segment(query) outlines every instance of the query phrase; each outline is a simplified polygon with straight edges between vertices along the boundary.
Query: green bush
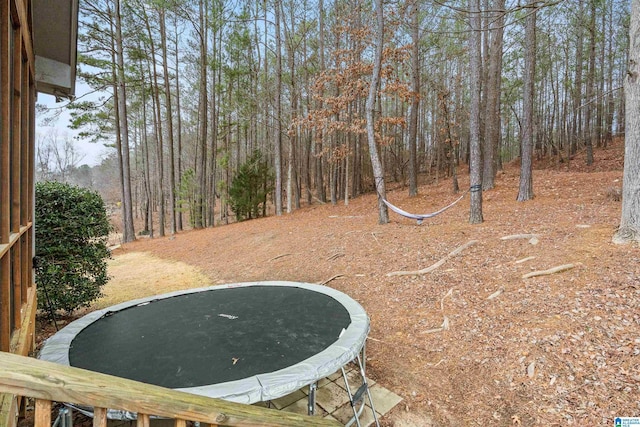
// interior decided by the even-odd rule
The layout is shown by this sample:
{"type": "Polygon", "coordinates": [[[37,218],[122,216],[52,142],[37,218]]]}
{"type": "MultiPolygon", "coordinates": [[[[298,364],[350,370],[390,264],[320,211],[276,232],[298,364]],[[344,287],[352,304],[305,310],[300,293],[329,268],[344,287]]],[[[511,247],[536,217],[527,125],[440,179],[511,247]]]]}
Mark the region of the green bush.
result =
{"type": "Polygon", "coordinates": [[[110,253],[107,248],[107,238],[111,228],[107,216],[103,200],[98,193],[85,189],[55,182],[36,183],[35,196],[35,235],[36,257],[35,270],[38,293],[38,301],[41,309],[48,308],[46,304],[50,301],[53,309],[71,312],[81,307],[87,306],[101,295],[101,289],[108,281],[106,258],[110,258],[110,253]]]}
{"type": "Polygon", "coordinates": [[[267,197],[273,188],[273,174],[269,168],[260,151],[255,150],[252,155],[240,168],[232,180],[229,192],[229,205],[239,221],[255,218],[265,214],[267,197]]]}

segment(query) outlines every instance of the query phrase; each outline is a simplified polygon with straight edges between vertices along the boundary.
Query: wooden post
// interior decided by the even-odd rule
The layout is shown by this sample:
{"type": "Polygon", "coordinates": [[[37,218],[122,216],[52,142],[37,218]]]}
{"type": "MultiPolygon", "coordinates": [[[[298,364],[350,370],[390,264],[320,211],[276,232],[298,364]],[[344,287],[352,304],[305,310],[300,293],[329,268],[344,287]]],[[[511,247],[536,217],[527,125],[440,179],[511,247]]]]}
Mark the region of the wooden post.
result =
{"type": "MultiPolygon", "coordinates": [[[[21,176],[20,171],[22,163],[21,154],[21,131],[22,127],[21,122],[22,116],[21,112],[22,70],[22,38],[19,26],[14,28],[13,20],[10,25],[10,30],[12,34],[13,45],[12,60],[12,78],[11,85],[12,103],[11,122],[7,122],[11,124],[11,178],[11,233],[18,233],[20,228],[20,203],[21,199],[20,194],[21,189],[20,184],[20,180],[21,176]]],[[[6,121],[2,127],[6,126],[6,121]]]]}
{"type": "MultiPolygon", "coordinates": [[[[10,123],[11,113],[10,107],[11,103],[10,65],[12,55],[10,49],[10,21],[9,0],[1,0],[0,5],[0,119],[3,126],[0,127],[0,244],[9,244],[11,207],[10,190],[11,145],[10,134],[11,127],[4,124],[10,123]]],[[[0,351],[8,351],[10,346],[11,330],[11,269],[11,250],[7,250],[0,260],[0,351]]]]}
{"type": "MultiPolygon", "coordinates": [[[[18,333],[14,333],[13,339],[11,345],[11,352],[21,355],[26,356],[31,349],[34,348],[35,334],[35,317],[37,309],[36,294],[35,287],[30,287],[27,292],[27,302],[23,307],[23,319],[22,326],[18,333]]],[[[15,419],[15,415],[17,411],[18,401],[12,394],[4,393],[0,393],[0,426],[10,426],[14,425],[15,419]]]]}
{"type": "MultiPolygon", "coordinates": [[[[31,95],[30,76],[27,56],[23,58],[21,65],[22,78],[21,85],[21,99],[20,97],[22,115],[21,126],[21,134],[20,189],[20,223],[22,227],[30,227],[30,216],[29,212],[31,204],[29,184],[33,181],[30,178],[31,171],[30,167],[30,157],[34,151],[32,148],[32,134],[30,130],[31,117],[30,116],[30,102],[32,99],[31,95]]],[[[22,305],[27,302],[27,291],[30,286],[30,268],[31,264],[30,260],[32,256],[28,238],[28,231],[23,233],[20,240],[21,259],[20,268],[22,305]]]]}
{"type": "Polygon", "coordinates": [[[33,258],[35,254],[34,210],[35,200],[34,202],[35,182],[35,107],[36,99],[35,80],[33,76],[33,69],[30,67],[29,92],[29,143],[28,170],[27,175],[28,177],[27,182],[28,192],[27,197],[28,201],[27,216],[27,224],[29,228],[27,235],[27,259],[25,263],[27,266],[28,278],[27,282],[29,287],[35,284],[33,268],[33,258]]]}
{"type": "Polygon", "coordinates": [[[107,427],[107,410],[106,408],[98,407],[94,407],[93,420],[93,427],[107,427]]]}
{"type": "Polygon", "coordinates": [[[137,416],[137,424],[136,422],[137,427],[150,427],[150,419],[149,415],[140,413],[138,413],[137,416]]]}
{"type": "Polygon", "coordinates": [[[50,400],[36,399],[35,406],[34,427],[51,427],[51,415],[52,403],[50,400]]]}
{"type": "Polygon", "coordinates": [[[175,419],[174,427],[186,427],[186,420],[178,418],[175,419]]]}

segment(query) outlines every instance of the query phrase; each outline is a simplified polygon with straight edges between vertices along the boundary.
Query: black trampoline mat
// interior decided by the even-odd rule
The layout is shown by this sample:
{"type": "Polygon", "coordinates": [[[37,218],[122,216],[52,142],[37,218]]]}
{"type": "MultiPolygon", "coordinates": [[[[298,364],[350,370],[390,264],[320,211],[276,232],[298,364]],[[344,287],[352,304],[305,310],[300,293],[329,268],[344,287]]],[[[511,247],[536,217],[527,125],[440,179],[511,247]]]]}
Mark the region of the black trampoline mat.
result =
{"type": "Polygon", "coordinates": [[[337,340],[342,330],[347,328],[351,322],[348,311],[340,302],[325,294],[308,289],[286,286],[250,286],[212,289],[156,300],[106,315],[87,326],[72,340],[69,351],[70,366],[82,368],[170,388],[182,388],[210,385],[247,378],[257,374],[270,373],[296,364],[324,350],[337,340]]]}

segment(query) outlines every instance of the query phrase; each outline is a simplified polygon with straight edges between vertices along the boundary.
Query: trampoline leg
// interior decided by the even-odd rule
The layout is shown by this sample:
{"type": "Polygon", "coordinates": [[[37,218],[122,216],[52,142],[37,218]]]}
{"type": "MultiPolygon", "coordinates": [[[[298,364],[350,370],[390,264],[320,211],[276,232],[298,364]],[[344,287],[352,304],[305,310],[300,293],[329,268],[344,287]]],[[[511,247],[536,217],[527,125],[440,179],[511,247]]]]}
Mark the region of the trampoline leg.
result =
{"type": "Polygon", "coordinates": [[[308,406],[308,415],[312,416],[313,415],[315,414],[315,401],[317,386],[317,382],[315,382],[309,385],[308,406]]]}
{"type": "MultiPolygon", "coordinates": [[[[346,425],[346,427],[350,426],[355,422],[358,427],[361,426],[359,419],[366,405],[365,406],[364,393],[367,395],[375,423],[376,427],[380,427],[371,393],[370,392],[366,378],[363,362],[360,355],[353,361],[357,360],[358,366],[362,380],[362,384],[353,395],[352,395],[344,367],[341,368],[342,373],[350,403],[354,412],[354,416],[346,425]],[[356,408],[356,407],[360,401],[360,408],[356,408]]],[[[362,354],[364,355],[364,348],[363,346],[362,354]]]]}
{"type": "Polygon", "coordinates": [[[60,409],[57,417],[53,424],[53,427],[73,427],[72,414],[72,409],[64,407],[60,409]]]}

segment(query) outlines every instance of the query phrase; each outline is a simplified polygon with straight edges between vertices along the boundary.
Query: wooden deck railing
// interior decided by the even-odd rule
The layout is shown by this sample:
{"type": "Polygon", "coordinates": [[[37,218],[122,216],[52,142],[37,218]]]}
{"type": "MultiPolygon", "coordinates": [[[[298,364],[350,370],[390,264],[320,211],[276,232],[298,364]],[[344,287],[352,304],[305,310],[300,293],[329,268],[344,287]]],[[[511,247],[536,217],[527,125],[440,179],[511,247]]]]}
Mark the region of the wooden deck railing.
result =
{"type": "Polygon", "coordinates": [[[71,403],[94,407],[93,427],[105,427],[107,422],[107,408],[134,412],[138,413],[137,426],[148,427],[150,415],[175,419],[175,427],[184,427],[187,421],[198,421],[214,426],[339,426],[340,424],[335,421],[225,401],[196,395],[120,378],[7,353],[0,351],[0,393],[9,393],[14,395],[36,398],[34,427],[51,427],[51,406],[53,401],[71,403]]]}

